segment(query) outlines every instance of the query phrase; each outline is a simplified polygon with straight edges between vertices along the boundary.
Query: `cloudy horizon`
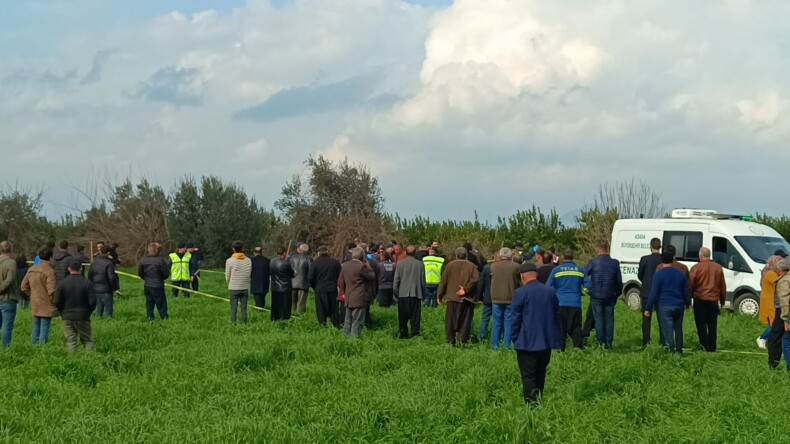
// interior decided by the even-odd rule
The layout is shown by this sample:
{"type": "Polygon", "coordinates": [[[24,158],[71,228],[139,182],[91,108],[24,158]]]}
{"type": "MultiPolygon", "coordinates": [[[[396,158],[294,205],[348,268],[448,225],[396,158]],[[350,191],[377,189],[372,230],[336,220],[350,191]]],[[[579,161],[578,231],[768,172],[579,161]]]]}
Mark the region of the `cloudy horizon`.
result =
{"type": "Polygon", "coordinates": [[[787,32],[778,18],[790,13],[790,3],[775,1],[680,2],[463,0],[258,0],[221,2],[172,0],[158,2],[30,1],[5,4],[0,29],[0,145],[6,171],[2,183],[46,188],[47,216],[66,214],[74,196],[71,187],[97,171],[147,176],[169,189],[182,175],[215,175],[238,183],[270,209],[284,184],[311,154],[364,163],[379,177],[388,212],[437,219],[471,219],[477,211],[483,221],[535,206],[567,216],[590,202],[601,182],[645,180],[673,207],[710,208],[729,213],[786,213],[781,196],[767,193],[783,182],[788,161],[788,87],[781,81],[788,65],[787,32]]]}

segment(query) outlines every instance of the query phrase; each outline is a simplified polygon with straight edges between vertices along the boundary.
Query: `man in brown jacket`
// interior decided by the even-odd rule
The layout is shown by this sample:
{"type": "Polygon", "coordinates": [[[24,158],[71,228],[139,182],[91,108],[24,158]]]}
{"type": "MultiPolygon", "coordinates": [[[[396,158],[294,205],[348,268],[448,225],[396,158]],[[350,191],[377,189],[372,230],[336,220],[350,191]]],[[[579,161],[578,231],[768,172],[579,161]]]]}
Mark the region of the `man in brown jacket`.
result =
{"type": "Polygon", "coordinates": [[[491,345],[493,350],[498,350],[502,336],[504,335],[504,347],[508,350],[511,346],[511,305],[513,293],[521,284],[518,264],[510,260],[512,253],[510,249],[506,247],[500,250],[495,263],[490,265],[491,281],[491,291],[493,326],[492,325],[491,345]]]}
{"type": "Polygon", "coordinates": [[[447,341],[454,346],[459,341],[463,344],[468,342],[473,321],[474,308],[475,304],[473,300],[474,294],[479,277],[479,273],[476,266],[467,260],[467,250],[459,247],[456,251],[456,260],[449,263],[446,268],[437,291],[437,298],[440,305],[445,298],[448,303],[446,317],[446,331],[447,341]]]}
{"type": "Polygon", "coordinates": [[[351,252],[352,260],[342,264],[341,273],[340,290],[345,296],[346,311],[344,329],[344,334],[358,337],[361,333],[365,320],[367,310],[373,298],[372,285],[376,277],[371,267],[363,262],[364,250],[360,248],[354,248],[351,252]]]}
{"type": "Polygon", "coordinates": [[[39,252],[40,263],[29,270],[22,283],[22,291],[30,296],[33,321],[32,341],[33,345],[48,342],[52,318],[58,315],[54,300],[56,285],[56,274],[51,260],[53,253],[51,249],[45,248],[39,252]]]}
{"type": "Polygon", "coordinates": [[[717,347],[717,323],[720,307],[724,306],[726,299],[726,284],[722,266],[712,261],[710,248],[702,247],[699,253],[700,262],[692,267],[690,273],[690,284],[691,294],[694,300],[693,308],[696,326],[701,346],[708,352],[715,352],[717,347]]]}

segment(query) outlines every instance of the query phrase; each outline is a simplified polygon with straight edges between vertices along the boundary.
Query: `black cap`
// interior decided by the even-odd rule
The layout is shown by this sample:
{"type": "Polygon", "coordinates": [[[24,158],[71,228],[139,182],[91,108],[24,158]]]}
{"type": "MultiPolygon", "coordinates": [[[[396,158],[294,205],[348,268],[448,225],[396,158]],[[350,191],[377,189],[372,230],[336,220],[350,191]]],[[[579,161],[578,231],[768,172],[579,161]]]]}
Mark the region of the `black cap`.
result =
{"type": "Polygon", "coordinates": [[[777,249],[774,253],[774,255],[780,256],[784,258],[787,258],[787,252],[786,252],[782,249],[777,249]]]}
{"type": "Polygon", "coordinates": [[[537,272],[537,266],[533,263],[525,263],[519,266],[519,273],[522,273],[537,272]]]}
{"type": "Polygon", "coordinates": [[[669,251],[664,251],[666,252],[662,253],[661,258],[662,264],[671,264],[673,263],[675,258],[673,253],[669,251]]]}
{"type": "Polygon", "coordinates": [[[75,271],[79,270],[82,266],[82,262],[78,259],[73,259],[68,262],[68,268],[75,271]]]}
{"type": "Polygon", "coordinates": [[[520,242],[516,244],[516,248],[523,248],[524,246],[525,245],[521,242],[520,242]]]}

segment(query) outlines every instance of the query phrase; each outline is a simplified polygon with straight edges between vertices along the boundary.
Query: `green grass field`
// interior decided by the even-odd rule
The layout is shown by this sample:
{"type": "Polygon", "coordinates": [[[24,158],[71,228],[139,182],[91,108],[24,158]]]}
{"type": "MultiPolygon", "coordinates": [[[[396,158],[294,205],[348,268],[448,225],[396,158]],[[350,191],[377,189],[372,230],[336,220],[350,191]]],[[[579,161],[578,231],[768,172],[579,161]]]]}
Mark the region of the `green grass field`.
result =
{"type": "MultiPolygon", "coordinates": [[[[0,351],[0,373],[3,377],[0,406],[0,441],[5,442],[493,442],[786,442],[785,422],[790,414],[790,377],[783,371],[768,371],[764,353],[752,354],[688,352],[685,357],[671,356],[657,346],[641,351],[640,315],[620,303],[616,316],[615,350],[608,352],[598,349],[553,354],[543,406],[531,409],[524,406],[515,355],[513,351],[492,352],[486,344],[456,350],[443,343],[443,309],[423,310],[423,337],[405,341],[397,339],[397,309],[372,309],[376,329],[365,331],[361,339],[346,339],[339,330],[319,328],[311,305],[306,316],[273,325],[267,314],[251,310],[249,325],[230,325],[228,304],[198,297],[169,299],[170,321],[147,322],[141,283],[122,277],[123,297],[117,300],[114,320],[93,320],[96,353],[67,356],[60,320],[53,321],[50,344],[33,348],[30,344],[31,320],[29,311],[19,310],[12,348],[0,351]]],[[[720,349],[758,353],[754,341],[763,328],[756,320],[723,314],[720,323],[720,349]]],[[[205,275],[202,291],[225,296],[221,274],[205,275]]],[[[685,334],[687,348],[698,345],[691,317],[687,315],[685,334]]]]}

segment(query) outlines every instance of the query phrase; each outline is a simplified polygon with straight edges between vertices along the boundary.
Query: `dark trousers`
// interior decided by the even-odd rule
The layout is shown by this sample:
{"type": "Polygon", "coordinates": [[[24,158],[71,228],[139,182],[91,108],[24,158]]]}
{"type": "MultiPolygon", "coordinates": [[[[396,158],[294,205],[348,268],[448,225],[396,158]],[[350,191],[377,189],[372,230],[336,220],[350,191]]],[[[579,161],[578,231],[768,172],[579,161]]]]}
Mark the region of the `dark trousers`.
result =
{"type": "MultiPolygon", "coordinates": [[[[642,324],[643,346],[648,345],[651,341],[651,336],[652,322],[653,316],[648,317],[644,316],[644,312],[649,309],[646,304],[647,300],[647,296],[643,299],[642,314],[642,324]]],[[[663,334],[661,329],[661,325],[658,321],[659,331],[659,342],[664,346],[663,334]]],[[[651,313],[658,313],[658,305],[656,304],[650,309],[651,313]]]]}
{"type": "Polygon", "coordinates": [[[526,405],[539,403],[544,390],[547,369],[551,358],[551,350],[537,351],[530,351],[516,350],[519,368],[523,385],[523,394],[526,405]]]}
{"type": "Polygon", "coordinates": [[[658,313],[658,321],[661,326],[663,334],[664,344],[671,352],[682,354],[683,344],[683,329],[684,307],[668,307],[660,306],[658,313]]]}
{"type": "Polygon", "coordinates": [[[565,352],[567,338],[571,337],[573,346],[580,349],[583,348],[582,327],[582,309],[579,307],[573,307],[561,306],[559,309],[559,324],[561,339],[561,350],[565,352]]]}
{"type": "Polygon", "coordinates": [[[152,287],[144,286],[144,293],[146,301],[146,312],[148,319],[152,321],[155,319],[154,314],[154,306],[157,309],[160,319],[164,320],[168,318],[166,296],[164,287],[152,287]]]}
{"type": "Polygon", "coordinates": [[[717,348],[717,325],[720,306],[718,301],[706,301],[695,299],[693,308],[695,321],[699,340],[702,347],[709,352],[715,352],[717,348]]]}
{"type": "Polygon", "coordinates": [[[468,342],[473,322],[474,308],[474,304],[466,301],[458,302],[447,301],[446,323],[445,321],[447,343],[454,345],[458,342],[463,344],[468,342]]]}
{"type": "Polygon", "coordinates": [[[278,321],[289,320],[291,317],[292,302],[291,297],[291,291],[287,292],[272,292],[271,309],[271,321],[278,321]]]}
{"type": "MultiPolygon", "coordinates": [[[[174,287],[172,289],[172,295],[174,298],[179,296],[179,288],[190,289],[191,284],[190,281],[175,281],[171,283],[174,287]]],[[[184,292],[183,296],[188,299],[190,296],[189,292],[184,292]]]]}
{"type": "Polygon", "coordinates": [[[593,312],[592,303],[591,302],[588,306],[587,312],[585,317],[584,324],[582,331],[583,341],[586,342],[595,326],[595,321],[593,312]]]}
{"type": "Polygon", "coordinates": [[[332,314],[332,322],[334,326],[341,327],[344,325],[346,309],[345,302],[343,301],[337,301],[336,310],[332,314]]]}
{"type": "Polygon", "coordinates": [[[197,291],[199,291],[200,285],[200,276],[198,275],[197,274],[194,278],[194,280],[192,280],[191,285],[192,290],[197,291]]]}
{"type": "Polygon", "coordinates": [[[340,320],[334,315],[337,310],[337,298],[338,294],[336,290],[335,291],[325,292],[315,292],[316,300],[316,311],[318,323],[325,326],[329,318],[333,325],[337,327],[341,325],[340,320]]]}
{"type": "Polygon", "coordinates": [[[425,290],[426,290],[425,294],[424,303],[425,307],[437,307],[437,297],[438,285],[426,285],[425,290]]]}
{"type": "Polygon", "coordinates": [[[387,289],[382,289],[380,288],[376,299],[379,306],[384,307],[388,307],[392,306],[393,302],[393,288],[387,289]]]}
{"type": "Polygon", "coordinates": [[[403,297],[398,299],[398,312],[400,336],[401,339],[406,339],[411,337],[420,335],[421,311],[421,307],[422,301],[415,297],[403,297]],[[409,333],[409,323],[411,323],[411,336],[409,333]]]}
{"type": "Polygon", "coordinates": [[[100,318],[105,317],[112,318],[114,310],[114,302],[112,294],[97,294],[96,297],[97,302],[96,309],[96,315],[100,318]]]}
{"type": "Polygon", "coordinates": [[[782,354],[782,347],[783,337],[785,333],[785,324],[781,317],[781,308],[776,308],[774,319],[772,324],[771,331],[767,341],[768,359],[770,368],[776,368],[779,364],[782,354]]]}
{"type": "Polygon", "coordinates": [[[253,296],[255,304],[255,306],[261,308],[265,308],[266,304],[266,299],[267,293],[254,293],[253,296]]]}

